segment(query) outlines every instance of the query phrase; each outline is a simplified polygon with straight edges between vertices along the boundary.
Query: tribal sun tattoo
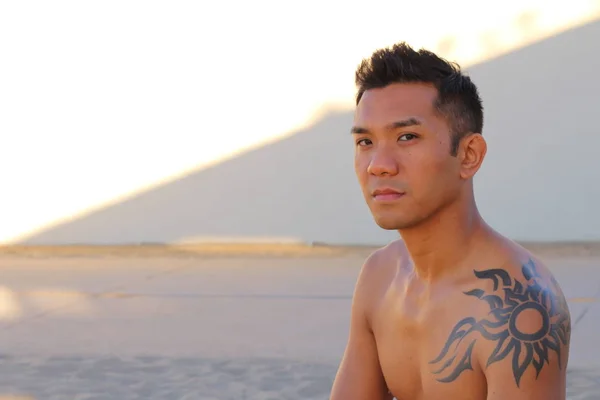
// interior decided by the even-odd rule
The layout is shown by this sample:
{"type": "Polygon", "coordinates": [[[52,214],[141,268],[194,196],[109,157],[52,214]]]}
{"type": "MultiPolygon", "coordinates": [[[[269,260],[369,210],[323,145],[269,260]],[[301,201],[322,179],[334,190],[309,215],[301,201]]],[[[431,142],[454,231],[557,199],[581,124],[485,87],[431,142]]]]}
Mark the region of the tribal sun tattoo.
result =
{"type": "MultiPolygon", "coordinates": [[[[489,294],[478,288],[465,293],[488,303],[490,310],[488,317],[477,320],[471,317],[465,318],[456,324],[439,356],[429,363],[438,367],[433,373],[439,375],[438,382],[451,382],[458,378],[461,373],[467,370],[472,370],[471,359],[472,351],[479,337],[473,334],[479,333],[482,340],[494,341],[497,345],[488,359],[486,367],[512,355],[512,370],[517,386],[526,370],[531,366],[535,367],[537,377],[545,364],[549,364],[548,353],[553,350],[558,357],[558,367],[562,369],[561,362],[561,347],[569,342],[571,326],[567,305],[563,296],[555,293],[549,288],[538,283],[539,276],[532,260],[522,266],[522,272],[525,282],[511,277],[507,271],[500,269],[493,269],[473,272],[478,279],[490,279],[493,283],[493,292],[489,294]],[[522,332],[517,326],[517,318],[525,310],[537,312],[542,321],[541,327],[535,332],[522,332]],[[461,342],[471,340],[464,353],[458,355],[458,347],[461,342]]],[[[558,285],[553,278],[553,284],[558,285]]]]}

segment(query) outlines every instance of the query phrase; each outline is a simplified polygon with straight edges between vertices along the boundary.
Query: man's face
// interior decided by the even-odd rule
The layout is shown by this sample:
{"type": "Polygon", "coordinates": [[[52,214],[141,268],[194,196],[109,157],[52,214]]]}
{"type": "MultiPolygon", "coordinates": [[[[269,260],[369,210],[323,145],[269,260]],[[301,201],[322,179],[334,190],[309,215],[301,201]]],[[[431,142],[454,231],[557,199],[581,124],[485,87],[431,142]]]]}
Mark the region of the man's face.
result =
{"type": "Polygon", "coordinates": [[[393,84],[383,88],[369,90],[364,93],[356,109],[352,132],[355,143],[355,170],[365,198],[377,224],[384,229],[399,230],[412,227],[427,219],[459,196],[463,181],[460,176],[460,163],[457,157],[451,155],[451,133],[447,121],[434,110],[434,102],[437,97],[437,91],[433,86],[417,83],[404,84],[393,84]]]}

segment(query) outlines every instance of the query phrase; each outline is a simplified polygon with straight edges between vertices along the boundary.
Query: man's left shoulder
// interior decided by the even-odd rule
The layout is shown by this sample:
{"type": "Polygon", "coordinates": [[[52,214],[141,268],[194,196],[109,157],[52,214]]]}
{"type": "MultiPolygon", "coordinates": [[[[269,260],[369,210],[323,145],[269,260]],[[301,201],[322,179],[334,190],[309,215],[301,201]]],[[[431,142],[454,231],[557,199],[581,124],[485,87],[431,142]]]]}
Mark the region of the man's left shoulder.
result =
{"type": "Polygon", "coordinates": [[[559,284],[552,273],[540,259],[527,252],[521,252],[500,268],[474,270],[476,277],[492,283],[485,286],[486,290],[472,290],[469,294],[487,302],[489,313],[478,321],[481,337],[477,352],[477,356],[488,381],[488,387],[506,395],[526,391],[532,394],[550,390],[561,391],[565,381],[571,333],[571,317],[565,297],[559,284]]]}

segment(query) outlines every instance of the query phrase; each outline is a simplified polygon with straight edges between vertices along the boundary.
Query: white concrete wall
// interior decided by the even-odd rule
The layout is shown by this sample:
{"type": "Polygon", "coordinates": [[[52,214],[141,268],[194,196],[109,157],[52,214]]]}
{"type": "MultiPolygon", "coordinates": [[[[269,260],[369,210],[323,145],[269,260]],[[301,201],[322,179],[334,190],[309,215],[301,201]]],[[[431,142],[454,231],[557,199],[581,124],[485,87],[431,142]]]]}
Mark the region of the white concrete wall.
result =
{"type": "Polygon", "coordinates": [[[0,136],[3,150],[0,159],[0,243],[110,243],[190,241],[208,238],[226,240],[294,239],[338,243],[381,243],[395,236],[376,227],[364,205],[353,175],[351,142],[348,135],[354,91],[353,73],[357,63],[374,49],[401,40],[429,48],[466,65],[482,91],[486,112],[486,134],[491,149],[476,184],[480,206],[488,220],[504,233],[521,240],[600,240],[600,162],[596,156],[600,143],[594,117],[600,109],[600,57],[595,50],[600,40],[600,1],[585,0],[553,5],[538,1],[510,1],[489,10],[476,0],[422,5],[379,0],[366,7],[364,2],[303,2],[293,9],[274,1],[240,2],[195,2],[107,1],[95,4],[73,1],[41,2],[24,1],[0,3],[0,79],[0,136]]]}

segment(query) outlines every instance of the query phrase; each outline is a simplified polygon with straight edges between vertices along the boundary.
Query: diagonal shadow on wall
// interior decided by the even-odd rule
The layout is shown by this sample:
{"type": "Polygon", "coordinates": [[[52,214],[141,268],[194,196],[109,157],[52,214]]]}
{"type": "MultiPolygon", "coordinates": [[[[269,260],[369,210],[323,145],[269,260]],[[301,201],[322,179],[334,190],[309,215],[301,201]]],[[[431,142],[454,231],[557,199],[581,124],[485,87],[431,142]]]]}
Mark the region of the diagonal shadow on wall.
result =
{"type": "MultiPolygon", "coordinates": [[[[488,156],[476,180],[478,202],[485,217],[503,233],[520,240],[600,240],[600,213],[596,210],[600,201],[600,163],[597,152],[600,141],[596,126],[600,102],[600,55],[595,51],[600,37],[600,22],[596,21],[472,67],[468,71],[480,88],[486,110],[485,135],[489,144],[488,156]]],[[[291,238],[340,244],[382,244],[394,237],[395,233],[381,230],[373,222],[355,180],[352,163],[352,143],[348,133],[351,122],[351,112],[328,114],[310,128],[279,141],[148,191],[117,204],[34,234],[23,240],[22,244],[42,244],[171,242],[200,237],[291,238]]]]}
{"type": "MultiPolygon", "coordinates": [[[[25,244],[68,243],[97,243],[102,244],[152,242],[169,242],[199,238],[289,238],[301,240],[319,240],[337,242],[355,242],[356,231],[373,224],[355,179],[352,161],[353,146],[349,131],[352,116],[350,112],[329,113],[307,130],[298,132],[286,138],[143,193],[117,204],[65,224],[48,229],[25,240],[25,244]]],[[[380,241],[387,232],[379,232],[380,241]]]]}

